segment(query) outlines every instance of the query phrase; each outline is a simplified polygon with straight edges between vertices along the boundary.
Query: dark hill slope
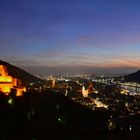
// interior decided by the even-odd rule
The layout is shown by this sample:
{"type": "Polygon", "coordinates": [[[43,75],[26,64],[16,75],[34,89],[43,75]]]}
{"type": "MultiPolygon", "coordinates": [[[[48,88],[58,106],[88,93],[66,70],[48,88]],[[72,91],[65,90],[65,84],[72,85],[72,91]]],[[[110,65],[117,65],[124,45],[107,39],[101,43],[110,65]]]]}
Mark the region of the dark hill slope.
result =
{"type": "Polygon", "coordinates": [[[140,70],[134,73],[129,74],[126,76],[125,77],[125,81],[130,82],[139,82],[140,84],[140,70]]]}
{"type": "Polygon", "coordinates": [[[0,65],[2,65],[6,66],[9,74],[10,75],[13,77],[20,79],[23,84],[29,84],[27,83],[38,82],[42,80],[36,77],[21,69],[8,63],[4,61],[1,61],[0,59],[0,65]]]}

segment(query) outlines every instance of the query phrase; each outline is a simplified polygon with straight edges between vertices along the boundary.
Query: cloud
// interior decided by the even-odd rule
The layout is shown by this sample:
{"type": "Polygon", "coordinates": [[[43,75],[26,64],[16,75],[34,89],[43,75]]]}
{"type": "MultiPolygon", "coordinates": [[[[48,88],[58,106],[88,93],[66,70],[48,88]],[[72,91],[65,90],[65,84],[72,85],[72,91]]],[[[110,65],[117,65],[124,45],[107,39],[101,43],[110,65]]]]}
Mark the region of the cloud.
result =
{"type": "Polygon", "coordinates": [[[90,73],[120,73],[131,72],[135,71],[140,68],[140,62],[138,58],[125,56],[121,55],[120,56],[116,55],[112,55],[94,56],[87,53],[81,53],[81,54],[66,52],[66,53],[61,51],[59,53],[54,51],[54,52],[51,53],[51,55],[45,55],[41,57],[39,56],[34,58],[28,59],[28,58],[10,57],[4,59],[14,65],[18,66],[34,74],[44,74],[42,75],[49,74],[60,74],[73,73],[71,74],[80,73],[90,73]],[[56,57],[52,59],[51,57],[56,57]]]}
{"type": "Polygon", "coordinates": [[[34,59],[37,60],[41,63],[39,64],[43,66],[56,67],[86,67],[111,68],[117,68],[124,67],[139,68],[140,64],[140,59],[139,57],[137,58],[134,56],[118,54],[105,54],[94,52],[78,52],[67,50],[47,50],[42,52],[34,59]]]}
{"type": "Polygon", "coordinates": [[[118,67],[114,68],[110,67],[97,67],[91,66],[93,67],[81,66],[55,66],[57,67],[53,66],[54,67],[50,66],[45,66],[47,67],[39,66],[23,66],[25,67],[21,67],[27,70],[28,72],[38,75],[38,74],[41,75],[59,74],[111,74],[109,73],[113,74],[126,73],[131,73],[138,70],[138,68],[126,67],[118,67]]]}
{"type": "Polygon", "coordinates": [[[140,44],[140,32],[134,31],[123,31],[125,32],[121,31],[111,32],[107,31],[109,32],[103,32],[93,33],[92,35],[88,34],[90,35],[85,34],[87,35],[80,35],[76,37],[75,36],[74,42],[77,46],[79,48],[85,48],[83,47],[88,48],[115,48],[113,47],[119,48],[126,47],[128,45],[136,44],[140,44]]]}
{"type": "Polygon", "coordinates": [[[95,37],[91,35],[82,35],[76,38],[76,42],[79,43],[89,42],[93,42],[95,39],[95,37]]]}

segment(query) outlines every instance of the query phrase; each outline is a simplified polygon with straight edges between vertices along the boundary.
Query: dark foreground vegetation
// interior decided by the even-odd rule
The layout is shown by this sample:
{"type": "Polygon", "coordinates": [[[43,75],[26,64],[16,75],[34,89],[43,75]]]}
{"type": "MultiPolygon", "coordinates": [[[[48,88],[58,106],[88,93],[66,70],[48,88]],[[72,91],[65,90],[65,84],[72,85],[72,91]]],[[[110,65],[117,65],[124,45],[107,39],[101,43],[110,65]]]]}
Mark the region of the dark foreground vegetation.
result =
{"type": "Polygon", "coordinates": [[[139,139],[139,129],[136,131],[118,131],[108,130],[107,125],[107,121],[110,114],[110,110],[99,110],[93,111],[81,105],[74,102],[70,99],[61,94],[41,92],[43,93],[33,92],[31,93],[26,93],[21,97],[17,97],[12,94],[7,96],[0,92],[0,140],[47,140],[60,139],[58,140],[64,139],[68,140],[69,139],[85,140],[92,139],[92,140],[97,139],[109,140],[128,139],[139,139]]]}

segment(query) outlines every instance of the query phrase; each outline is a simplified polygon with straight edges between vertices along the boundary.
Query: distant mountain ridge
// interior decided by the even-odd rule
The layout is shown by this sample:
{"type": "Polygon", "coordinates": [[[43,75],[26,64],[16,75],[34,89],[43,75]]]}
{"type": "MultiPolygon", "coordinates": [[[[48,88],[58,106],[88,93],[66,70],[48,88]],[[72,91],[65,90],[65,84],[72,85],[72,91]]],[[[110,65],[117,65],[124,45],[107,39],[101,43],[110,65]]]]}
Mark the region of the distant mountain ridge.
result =
{"type": "Polygon", "coordinates": [[[136,82],[140,83],[140,70],[138,71],[137,72],[126,75],[124,79],[126,80],[124,81],[131,82],[136,82]]]}
{"type": "Polygon", "coordinates": [[[10,64],[10,63],[0,60],[0,65],[2,65],[6,66],[9,74],[10,75],[15,78],[16,78],[20,79],[23,84],[27,84],[35,82],[38,82],[42,80],[38,78],[27,72],[26,71],[19,68],[15,66],[10,64]]]}

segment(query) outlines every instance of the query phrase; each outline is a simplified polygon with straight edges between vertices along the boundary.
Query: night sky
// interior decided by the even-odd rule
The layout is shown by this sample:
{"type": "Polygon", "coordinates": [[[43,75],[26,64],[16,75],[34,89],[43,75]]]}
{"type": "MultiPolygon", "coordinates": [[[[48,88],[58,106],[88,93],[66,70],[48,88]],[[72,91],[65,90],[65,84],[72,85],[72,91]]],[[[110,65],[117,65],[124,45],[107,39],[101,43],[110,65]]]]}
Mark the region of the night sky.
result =
{"type": "Polygon", "coordinates": [[[35,74],[70,73],[128,73],[140,69],[140,0],[0,0],[0,59],[6,61],[7,61],[28,71],[35,74]]]}

